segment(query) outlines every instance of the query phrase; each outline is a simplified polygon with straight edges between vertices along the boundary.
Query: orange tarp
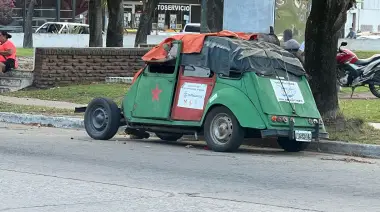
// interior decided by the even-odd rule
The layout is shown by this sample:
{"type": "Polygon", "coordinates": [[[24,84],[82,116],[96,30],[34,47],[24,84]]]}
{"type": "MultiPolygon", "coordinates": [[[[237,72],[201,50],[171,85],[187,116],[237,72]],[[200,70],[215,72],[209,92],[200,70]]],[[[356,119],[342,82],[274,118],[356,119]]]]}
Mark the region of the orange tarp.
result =
{"type": "Polygon", "coordinates": [[[177,40],[182,40],[182,53],[188,54],[195,53],[200,53],[202,49],[204,41],[206,36],[232,37],[234,37],[246,40],[256,40],[258,35],[259,34],[248,34],[239,32],[223,31],[216,33],[194,34],[182,34],[173,36],[168,38],[163,41],[157,46],[152,49],[142,57],[143,61],[148,61],[165,59],[167,55],[166,50],[162,47],[166,44],[170,45],[172,41],[177,40]]]}

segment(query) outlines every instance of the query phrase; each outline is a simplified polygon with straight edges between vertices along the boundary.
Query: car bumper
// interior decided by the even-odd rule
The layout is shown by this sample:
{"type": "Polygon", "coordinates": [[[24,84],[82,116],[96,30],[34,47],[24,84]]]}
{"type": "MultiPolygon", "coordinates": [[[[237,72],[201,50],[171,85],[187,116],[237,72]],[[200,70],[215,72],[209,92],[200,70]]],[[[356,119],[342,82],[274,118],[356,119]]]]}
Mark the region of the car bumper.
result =
{"type": "MultiPolygon", "coordinates": [[[[295,130],[294,123],[291,122],[289,126],[289,129],[287,130],[270,129],[264,130],[261,131],[261,135],[263,138],[270,137],[287,137],[292,140],[296,139],[295,138],[295,130]]],[[[328,139],[329,137],[328,133],[326,132],[320,132],[320,124],[318,123],[316,123],[312,129],[311,131],[312,133],[312,138],[318,141],[320,138],[324,139],[328,139]]]]}
{"type": "MultiPolygon", "coordinates": [[[[267,130],[263,130],[261,131],[261,135],[263,138],[274,137],[290,137],[291,134],[294,134],[294,131],[290,130],[280,130],[271,129],[267,130]]],[[[327,139],[329,138],[329,134],[326,132],[319,132],[318,135],[315,131],[313,132],[312,133],[312,138],[314,139],[318,139],[322,138],[323,139],[327,139]]]]}

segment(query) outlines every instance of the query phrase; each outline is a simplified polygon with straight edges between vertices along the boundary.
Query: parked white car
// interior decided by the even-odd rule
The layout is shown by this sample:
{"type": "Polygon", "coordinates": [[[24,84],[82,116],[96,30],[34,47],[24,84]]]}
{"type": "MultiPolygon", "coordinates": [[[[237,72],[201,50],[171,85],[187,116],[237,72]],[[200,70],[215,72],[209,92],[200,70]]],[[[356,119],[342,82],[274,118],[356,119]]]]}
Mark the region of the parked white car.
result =
{"type": "Polygon", "coordinates": [[[190,24],[186,24],[184,28],[181,32],[181,33],[192,34],[196,33],[200,33],[200,29],[201,25],[200,23],[188,23],[190,24]]]}
{"type": "Polygon", "coordinates": [[[89,34],[89,25],[87,24],[76,23],[70,22],[47,22],[38,28],[35,33],[47,33],[66,34],[89,34]]]}

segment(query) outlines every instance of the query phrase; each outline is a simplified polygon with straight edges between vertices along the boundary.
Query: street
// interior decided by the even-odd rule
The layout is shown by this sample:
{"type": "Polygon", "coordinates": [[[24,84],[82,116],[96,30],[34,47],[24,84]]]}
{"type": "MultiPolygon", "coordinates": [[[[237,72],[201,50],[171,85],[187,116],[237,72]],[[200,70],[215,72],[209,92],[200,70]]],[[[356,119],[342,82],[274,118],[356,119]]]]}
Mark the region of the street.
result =
{"type": "Polygon", "coordinates": [[[278,211],[368,211],[372,212],[380,211],[380,171],[379,160],[305,152],[292,154],[270,149],[248,149],[235,153],[217,153],[206,150],[201,147],[186,148],[187,144],[179,143],[167,144],[153,140],[141,141],[131,141],[120,135],[111,141],[92,141],[83,130],[70,130],[6,124],[0,122],[0,211],[26,212],[57,211],[89,211],[93,212],[140,211],[180,212],[195,211],[241,211],[245,212],[278,211]]]}

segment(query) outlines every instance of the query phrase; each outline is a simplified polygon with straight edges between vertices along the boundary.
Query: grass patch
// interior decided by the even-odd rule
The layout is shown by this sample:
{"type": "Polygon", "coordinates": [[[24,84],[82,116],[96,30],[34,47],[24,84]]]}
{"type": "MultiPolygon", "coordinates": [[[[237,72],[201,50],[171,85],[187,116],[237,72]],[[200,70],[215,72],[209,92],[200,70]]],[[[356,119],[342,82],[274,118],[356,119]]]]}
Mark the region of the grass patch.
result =
{"type": "Polygon", "coordinates": [[[380,145],[380,131],[374,128],[361,119],[356,118],[350,119],[339,118],[333,123],[326,123],[326,129],[329,134],[330,140],[344,141],[352,143],[369,144],[375,144],[380,145]]]}
{"type": "Polygon", "coordinates": [[[19,105],[7,103],[0,102],[0,112],[4,112],[23,113],[34,114],[53,115],[63,115],[78,116],[82,116],[77,114],[76,114],[72,111],[74,110],[61,109],[45,107],[33,106],[23,105],[19,105]]]}
{"type": "Polygon", "coordinates": [[[341,112],[343,113],[345,117],[350,118],[358,118],[362,119],[366,122],[371,122],[380,123],[380,99],[372,99],[368,100],[356,99],[347,99],[343,100],[340,100],[339,103],[341,112]]]}
{"type": "Polygon", "coordinates": [[[10,93],[3,94],[8,96],[30,98],[35,98],[45,100],[60,101],[76,103],[81,104],[88,104],[93,98],[100,97],[106,97],[112,99],[117,103],[120,104],[125,94],[129,87],[129,85],[125,84],[115,84],[95,83],[97,84],[81,85],[73,85],[48,89],[40,89],[32,88],[10,93]]]}
{"type": "Polygon", "coordinates": [[[34,50],[33,48],[29,49],[23,48],[17,48],[17,53],[16,53],[18,57],[30,57],[34,56],[34,50]]]}
{"type": "MultiPolygon", "coordinates": [[[[359,93],[366,93],[370,92],[369,87],[357,87],[354,92],[354,94],[359,93]]],[[[351,94],[352,90],[350,87],[344,87],[343,89],[342,87],[341,93],[346,94],[351,94]]]]}
{"type": "Polygon", "coordinates": [[[355,51],[355,53],[359,58],[363,59],[371,57],[376,54],[380,54],[380,52],[374,51],[355,51]]]}

